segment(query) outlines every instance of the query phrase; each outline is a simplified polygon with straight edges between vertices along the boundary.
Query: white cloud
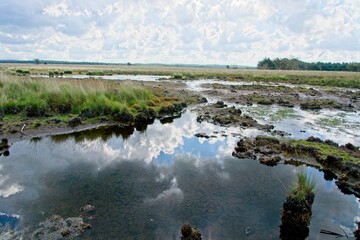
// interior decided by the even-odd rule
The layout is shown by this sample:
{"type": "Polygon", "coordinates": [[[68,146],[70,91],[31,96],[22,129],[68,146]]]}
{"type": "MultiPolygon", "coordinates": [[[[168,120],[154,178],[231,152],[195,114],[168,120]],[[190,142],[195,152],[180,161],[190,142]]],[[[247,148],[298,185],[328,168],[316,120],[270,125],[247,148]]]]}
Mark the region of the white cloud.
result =
{"type": "Polygon", "coordinates": [[[313,1],[287,0],[274,0],[270,1],[260,0],[249,1],[241,0],[189,0],[175,1],[155,0],[150,2],[143,0],[130,1],[126,0],[120,1],[108,0],[104,1],[66,0],[57,0],[50,2],[36,0],[26,1],[15,0],[10,2],[0,3],[0,53],[3,58],[14,58],[29,59],[38,58],[86,61],[137,62],[249,64],[254,65],[264,57],[287,57],[294,56],[307,61],[359,61],[360,36],[360,5],[358,1],[349,0],[313,1]]]}

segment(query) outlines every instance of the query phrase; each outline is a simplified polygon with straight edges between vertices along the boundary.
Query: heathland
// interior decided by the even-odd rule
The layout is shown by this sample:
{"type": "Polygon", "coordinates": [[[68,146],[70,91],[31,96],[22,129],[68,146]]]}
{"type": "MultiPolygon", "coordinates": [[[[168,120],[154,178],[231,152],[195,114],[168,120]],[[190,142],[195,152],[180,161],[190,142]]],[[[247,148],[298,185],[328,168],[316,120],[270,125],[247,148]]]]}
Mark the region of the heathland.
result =
{"type": "Polygon", "coordinates": [[[106,121],[117,122],[139,122],[154,118],[160,114],[165,115],[172,111],[178,111],[182,109],[180,103],[191,104],[201,100],[202,96],[187,89],[181,80],[212,79],[234,82],[246,82],[252,85],[220,85],[212,84],[213,92],[218,92],[218,96],[226,99],[237,98],[240,103],[253,104],[287,104],[287,107],[298,103],[303,108],[318,108],[325,107],[347,109],[354,106],[357,110],[356,102],[351,105],[347,101],[348,97],[357,98],[357,93],[335,93],[331,90],[338,87],[350,89],[360,89],[360,73],[352,72],[291,71],[269,70],[190,67],[151,66],[143,65],[87,65],[1,64],[0,69],[0,116],[2,120],[1,134],[18,133],[25,123],[28,129],[41,129],[45,127],[51,128],[58,125],[71,123],[72,119],[80,117],[82,123],[97,123],[106,121]],[[156,75],[170,78],[170,81],[158,81],[158,83],[121,81],[109,81],[99,78],[105,75],[123,75],[156,75]],[[87,75],[91,78],[81,80],[71,78],[72,75],[87,75]],[[311,87],[319,86],[326,87],[326,91],[315,90],[311,87]],[[283,86],[269,86],[269,84],[283,84],[283,86]],[[219,95],[224,91],[230,91],[223,96],[219,95]],[[308,97],[296,98],[300,94],[308,97]],[[291,88],[285,84],[297,85],[291,88]]]}

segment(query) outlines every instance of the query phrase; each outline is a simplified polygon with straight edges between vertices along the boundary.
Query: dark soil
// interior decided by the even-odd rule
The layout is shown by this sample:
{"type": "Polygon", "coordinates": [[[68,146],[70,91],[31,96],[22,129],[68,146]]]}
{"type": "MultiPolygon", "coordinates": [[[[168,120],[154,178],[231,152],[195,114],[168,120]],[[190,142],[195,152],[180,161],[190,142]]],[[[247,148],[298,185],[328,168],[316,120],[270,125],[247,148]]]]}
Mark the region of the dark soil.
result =
{"type": "Polygon", "coordinates": [[[198,114],[197,121],[201,123],[201,122],[205,121],[213,124],[222,126],[226,127],[233,126],[239,126],[242,128],[255,128],[268,131],[270,131],[275,127],[272,125],[264,125],[260,124],[255,120],[249,116],[242,114],[241,110],[234,107],[228,107],[221,101],[216,103],[205,106],[201,106],[194,109],[198,114]]]}
{"type": "Polygon", "coordinates": [[[185,224],[181,227],[181,231],[182,237],[179,239],[184,240],[202,240],[202,237],[200,232],[195,228],[194,228],[189,224],[185,224]]]}
{"type": "Polygon", "coordinates": [[[183,110],[188,105],[184,102],[166,106],[160,109],[158,113],[151,109],[146,109],[138,112],[138,114],[134,116],[129,114],[122,114],[110,116],[105,116],[93,119],[81,114],[72,118],[68,121],[54,118],[42,119],[46,123],[42,124],[36,121],[40,118],[30,117],[25,117],[19,122],[15,124],[0,122],[0,137],[6,139],[10,142],[15,142],[17,141],[52,135],[65,134],[75,132],[79,132],[104,126],[119,125],[125,127],[134,127],[139,130],[146,129],[147,125],[153,123],[155,119],[159,119],[161,121],[164,119],[172,119],[180,116],[183,110]]]}
{"type": "Polygon", "coordinates": [[[309,230],[308,226],[309,226],[312,214],[312,205],[314,201],[314,195],[313,193],[309,195],[303,200],[299,200],[288,197],[285,203],[283,204],[282,215],[281,219],[282,223],[280,227],[280,239],[285,240],[302,240],[306,239],[309,234],[309,230]]]}
{"type": "Polygon", "coordinates": [[[241,86],[231,85],[209,84],[204,84],[203,86],[209,89],[206,93],[211,96],[215,96],[224,101],[248,105],[256,104],[269,105],[276,104],[287,107],[299,106],[303,109],[309,109],[313,110],[324,109],[339,109],[347,111],[356,111],[360,110],[360,92],[327,90],[317,90],[313,88],[294,87],[282,86],[263,86],[258,84],[252,85],[245,85],[241,86]]]}
{"type": "MultiPolygon", "coordinates": [[[[336,183],[342,192],[349,194],[355,194],[356,196],[360,196],[360,166],[355,163],[344,161],[342,157],[335,155],[325,155],[318,150],[317,148],[306,145],[298,144],[293,144],[288,140],[280,140],[273,137],[263,136],[259,136],[255,138],[245,138],[240,140],[237,144],[233,153],[233,156],[243,159],[256,159],[261,163],[270,166],[274,166],[280,163],[290,164],[295,165],[304,164],[318,168],[327,173],[323,176],[328,179],[329,177],[337,179],[336,183]]],[[[360,150],[351,144],[347,144],[343,146],[339,146],[333,142],[328,140],[324,141],[313,137],[311,137],[306,141],[311,142],[316,142],[334,147],[341,151],[346,153],[355,158],[360,160],[360,150]]]]}

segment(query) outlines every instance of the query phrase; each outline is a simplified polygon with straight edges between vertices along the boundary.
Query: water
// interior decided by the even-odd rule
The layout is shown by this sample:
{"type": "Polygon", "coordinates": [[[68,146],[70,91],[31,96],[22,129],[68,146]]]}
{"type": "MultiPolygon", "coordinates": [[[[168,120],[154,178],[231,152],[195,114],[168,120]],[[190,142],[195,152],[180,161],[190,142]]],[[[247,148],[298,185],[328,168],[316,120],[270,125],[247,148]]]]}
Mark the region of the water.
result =
{"type": "Polygon", "coordinates": [[[196,122],[196,114],[187,112],[171,123],[163,124],[157,121],[142,131],[132,130],[124,131],[117,128],[108,128],[54,137],[46,137],[39,140],[14,143],[11,147],[9,157],[0,156],[0,211],[9,215],[19,215],[21,220],[18,226],[21,230],[27,226],[29,233],[36,228],[37,224],[53,214],[58,214],[65,218],[80,215],[79,208],[87,204],[95,206],[96,210],[90,219],[85,220],[93,226],[79,239],[179,239],[181,224],[188,222],[199,228],[205,239],[278,239],[281,209],[286,198],[287,190],[295,179],[295,173],[303,169],[313,175],[317,183],[315,201],[313,207],[313,216],[310,227],[310,239],[336,239],[320,233],[320,229],[334,230],[342,234],[340,227],[351,233],[355,228],[355,223],[359,214],[359,202],[354,196],[341,193],[333,182],[324,180],[323,173],[313,168],[284,165],[269,167],[260,164],[256,161],[233,158],[231,154],[238,139],[246,135],[257,135],[256,130],[243,131],[237,128],[224,128],[205,123],[200,124],[196,122]],[[210,139],[196,138],[193,135],[200,132],[216,136],[210,139]],[[252,228],[250,234],[246,235],[244,230],[248,227],[252,228]]]}
{"type": "MultiPolygon", "coordinates": [[[[347,143],[351,143],[360,147],[360,112],[352,112],[348,111],[323,109],[321,110],[303,110],[298,107],[290,108],[274,105],[269,106],[253,104],[252,106],[238,104],[224,101],[229,107],[233,106],[242,110],[243,113],[250,116],[262,124],[271,124],[275,126],[275,130],[283,131],[287,133],[294,139],[306,139],[311,136],[318,137],[322,139],[329,139],[339,144],[343,145],[347,143]]],[[[318,87],[302,85],[276,83],[237,82],[202,79],[203,80],[185,81],[189,90],[199,92],[208,99],[208,104],[212,104],[223,99],[205,94],[206,91],[212,88],[208,87],[204,84],[239,85],[246,85],[259,84],[267,86],[280,86],[312,88],[323,91],[326,87],[318,87]]],[[[358,91],[353,89],[337,88],[332,88],[338,91],[358,91]]]]}
{"type": "Polygon", "coordinates": [[[270,106],[256,105],[251,106],[235,105],[239,108],[246,114],[252,117],[262,124],[271,124],[275,126],[275,130],[283,131],[290,134],[291,138],[298,139],[306,139],[312,136],[318,137],[322,139],[329,139],[341,145],[348,143],[352,143],[356,146],[360,146],[360,112],[349,112],[338,110],[330,110],[326,109],[320,110],[303,110],[298,107],[288,108],[275,105],[270,106]]]}
{"type": "MultiPolygon", "coordinates": [[[[95,78],[109,80],[124,80],[143,81],[157,81],[171,78],[171,76],[167,76],[149,75],[126,75],[122,74],[108,75],[101,76],[95,75],[74,74],[70,75],[56,76],[59,78],[67,78],[82,79],[86,79],[95,78]]],[[[49,78],[49,76],[47,75],[31,75],[31,77],[49,78]]]]}
{"type": "Polygon", "coordinates": [[[342,91],[346,91],[355,92],[359,91],[358,89],[350,88],[335,87],[321,86],[317,86],[302,84],[301,85],[297,84],[293,84],[277,82],[269,82],[247,81],[226,81],[222,80],[204,79],[201,79],[197,80],[192,80],[186,81],[187,86],[195,91],[203,91],[207,89],[205,85],[208,84],[216,84],[228,86],[247,86],[256,85],[267,86],[271,86],[275,87],[280,86],[292,88],[297,88],[299,87],[307,89],[312,89],[320,91],[327,91],[331,90],[342,91]]]}
{"type": "MultiPolygon", "coordinates": [[[[291,108],[292,114],[283,116],[276,113],[283,111],[289,111],[289,108],[273,105],[271,107],[258,105],[249,106],[226,102],[227,106],[234,106],[241,109],[246,114],[263,124],[271,124],[275,125],[275,130],[283,131],[291,135],[292,138],[299,139],[306,139],[311,136],[319,137],[323,139],[330,139],[339,144],[351,143],[360,147],[360,112],[349,112],[337,110],[329,110],[307,111],[302,110],[298,107],[291,108]]],[[[228,81],[203,79],[189,81],[178,80],[181,82],[185,82],[188,89],[192,91],[201,92],[207,99],[209,104],[214,103],[222,99],[211,96],[207,96],[204,92],[212,89],[206,86],[206,84],[234,85],[235,86],[259,84],[265,86],[284,86],[293,88],[297,87],[310,88],[321,91],[324,90],[349,91],[359,91],[356,89],[342,88],[336,87],[316,86],[266,82],[254,82],[228,81]]],[[[170,76],[144,75],[111,75],[101,76],[75,75],[63,75],[67,78],[85,79],[92,78],[100,78],[110,80],[157,81],[169,81],[170,76]]],[[[48,77],[48,75],[33,75],[33,77],[48,77]]],[[[175,82],[175,80],[170,81],[175,82]]]]}

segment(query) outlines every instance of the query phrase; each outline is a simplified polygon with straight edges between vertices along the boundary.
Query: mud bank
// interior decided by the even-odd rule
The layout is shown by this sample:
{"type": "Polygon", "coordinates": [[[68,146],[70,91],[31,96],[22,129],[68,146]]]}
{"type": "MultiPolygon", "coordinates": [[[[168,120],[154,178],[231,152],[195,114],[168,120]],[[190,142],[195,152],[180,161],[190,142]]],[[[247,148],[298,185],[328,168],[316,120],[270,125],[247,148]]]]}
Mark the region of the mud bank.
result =
{"type": "Polygon", "coordinates": [[[304,164],[315,167],[324,171],[326,180],[336,179],[336,183],[342,192],[355,194],[358,198],[360,195],[360,149],[351,144],[341,146],[329,140],[323,141],[321,139],[312,137],[306,140],[288,140],[265,136],[259,136],[255,138],[246,138],[239,140],[232,155],[239,158],[251,158],[257,160],[261,163],[270,166],[274,166],[280,163],[296,165],[304,164]]]}
{"type": "Polygon", "coordinates": [[[255,120],[248,115],[244,115],[240,109],[233,107],[229,107],[221,101],[214,104],[210,104],[206,106],[201,106],[194,109],[198,114],[197,121],[200,123],[204,121],[217,125],[225,127],[234,126],[239,126],[243,128],[256,128],[262,130],[271,131],[275,126],[266,124],[264,125],[260,124],[255,120]]]}
{"type": "Polygon", "coordinates": [[[68,120],[64,120],[57,118],[42,119],[44,124],[33,124],[40,119],[25,117],[15,124],[7,123],[0,121],[0,132],[1,138],[6,139],[9,143],[47,136],[74,133],[106,126],[120,126],[128,128],[131,127],[138,129],[145,129],[147,125],[153,123],[155,119],[162,120],[177,117],[179,116],[187,105],[185,102],[181,102],[161,108],[158,112],[146,110],[140,111],[137,115],[133,116],[129,114],[96,118],[95,119],[90,116],[84,114],[77,116],[75,116],[68,120]]]}
{"type": "Polygon", "coordinates": [[[300,86],[273,86],[257,84],[249,85],[235,85],[227,84],[229,85],[215,84],[203,84],[202,87],[207,89],[206,94],[223,99],[224,101],[247,105],[257,104],[268,105],[276,104],[281,106],[290,107],[298,106],[304,109],[316,110],[321,109],[340,109],[346,111],[358,111],[360,108],[360,92],[356,91],[342,91],[334,89],[326,90],[316,89],[312,87],[308,88],[300,86]]]}

